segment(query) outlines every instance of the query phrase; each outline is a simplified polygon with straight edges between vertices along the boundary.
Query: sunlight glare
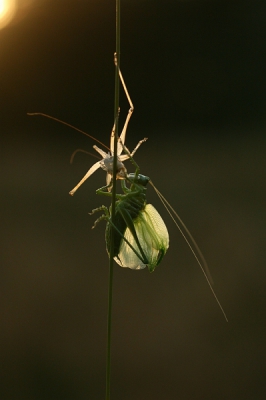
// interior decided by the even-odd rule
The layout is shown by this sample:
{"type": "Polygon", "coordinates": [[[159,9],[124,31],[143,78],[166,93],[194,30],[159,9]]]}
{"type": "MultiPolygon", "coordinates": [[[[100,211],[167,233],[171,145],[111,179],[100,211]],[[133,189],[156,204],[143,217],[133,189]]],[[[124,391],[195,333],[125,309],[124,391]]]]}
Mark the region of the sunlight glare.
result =
{"type": "Polygon", "coordinates": [[[13,18],[16,12],[17,7],[17,3],[16,0],[0,0],[0,29],[1,29],[7,25],[13,18]]]}

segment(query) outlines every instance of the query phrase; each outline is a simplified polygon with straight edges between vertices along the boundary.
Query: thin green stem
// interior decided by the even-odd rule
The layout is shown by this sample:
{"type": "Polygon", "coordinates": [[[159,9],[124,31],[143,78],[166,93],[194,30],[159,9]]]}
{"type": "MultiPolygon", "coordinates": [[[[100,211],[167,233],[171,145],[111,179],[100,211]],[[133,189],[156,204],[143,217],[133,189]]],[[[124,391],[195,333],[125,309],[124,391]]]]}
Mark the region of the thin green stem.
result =
{"type": "MultiPolygon", "coordinates": [[[[115,232],[113,227],[114,223],[115,212],[116,192],[116,179],[117,157],[117,149],[118,127],[119,94],[119,70],[117,66],[115,69],[115,86],[114,109],[115,133],[114,143],[113,166],[113,186],[112,193],[111,216],[112,225],[111,230],[111,242],[109,260],[109,277],[108,300],[108,309],[107,332],[107,347],[106,370],[106,400],[110,400],[110,392],[111,370],[111,338],[112,316],[112,303],[113,281],[113,268],[114,246],[114,236],[115,232]]],[[[120,0],[116,0],[116,53],[118,67],[120,64],[120,0]]]]}

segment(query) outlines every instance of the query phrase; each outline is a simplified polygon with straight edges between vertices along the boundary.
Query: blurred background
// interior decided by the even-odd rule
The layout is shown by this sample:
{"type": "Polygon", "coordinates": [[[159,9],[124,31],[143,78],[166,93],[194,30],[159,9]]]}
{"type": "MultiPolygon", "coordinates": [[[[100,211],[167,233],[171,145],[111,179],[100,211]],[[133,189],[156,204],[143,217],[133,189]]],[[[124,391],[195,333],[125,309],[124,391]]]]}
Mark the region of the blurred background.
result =
{"type": "MultiPolygon", "coordinates": [[[[122,0],[121,27],[121,68],[135,107],[128,131],[126,144],[131,149],[144,137],[150,138],[138,151],[135,157],[143,174],[148,175],[184,220],[207,259],[215,284],[214,288],[228,316],[229,324],[225,321],[192,254],[150,187],[147,198],[158,210],[168,226],[171,246],[159,267],[151,275],[147,270],[133,271],[115,266],[114,277],[111,398],[125,400],[182,400],[265,399],[265,312],[266,308],[265,287],[265,170],[266,86],[265,77],[266,23],[266,3],[261,1],[232,1],[122,0]]],[[[70,155],[78,148],[93,152],[94,141],[63,125],[42,117],[28,117],[26,112],[43,112],[63,120],[87,132],[108,145],[113,122],[115,27],[115,1],[93,0],[5,0],[10,12],[1,5],[0,57],[1,207],[0,351],[1,359],[0,399],[7,400],[103,399],[105,391],[105,371],[108,265],[104,239],[105,223],[91,231],[95,216],[87,215],[91,210],[110,201],[95,195],[95,190],[105,184],[105,173],[100,169],[71,197],[68,193],[97,159],[79,152],[70,166],[70,155]]],[[[121,128],[129,107],[121,90],[121,128]]],[[[127,162],[128,171],[134,168],[127,162]]]]}

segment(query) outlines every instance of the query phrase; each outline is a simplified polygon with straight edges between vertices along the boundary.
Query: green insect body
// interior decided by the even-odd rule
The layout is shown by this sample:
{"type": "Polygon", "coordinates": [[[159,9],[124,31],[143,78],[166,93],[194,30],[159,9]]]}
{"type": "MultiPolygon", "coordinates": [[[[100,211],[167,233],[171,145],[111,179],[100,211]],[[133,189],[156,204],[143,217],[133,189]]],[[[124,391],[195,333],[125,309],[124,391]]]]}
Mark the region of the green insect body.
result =
{"type": "MultiPolygon", "coordinates": [[[[169,237],[167,229],[160,215],[152,205],[146,203],[146,187],[150,179],[144,175],[131,173],[127,175],[126,181],[130,182],[130,188],[126,187],[125,180],[120,181],[124,194],[117,194],[117,200],[115,209],[114,228],[114,260],[122,267],[126,267],[137,270],[145,268],[147,266],[150,272],[153,272],[155,268],[160,262],[165,254],[169,246],[169,237]]],[[[110,253],[111,230],[112,226],[110,212],[105,206],[92,212],[102,210],[106,213],[95,222],[103,219],[107,219],[106,234],[105,233],[106,240],[107,252],[110,253]]],[[[111,195],[111,194],[99,188],[96,194],[111,195]]]]}
{"type": "MultiPolygon", "coordinates": [[[[95,145],[93,147],[103,158],[93,164],[81,180],[69,193],[72,197],[77,190],[97,169],[102,168],[106,173],[106,186],[96,191],[97,194],[112,196],[113,180],[119,179],[124,193],[116,195],[114,223],[112,222],[111,211],[105,205],[92,211],[92,214],[101,210],[105,213],[96,220],[94,226],[101,220],[107,220],[106,233],[106,243],[107,251],[110,257],[111,233],[113,226],[114,244],[114,260],[122,267],[126,267],[137,270],[147,267],[151,273],[161,261],[169,246],[169,237],[167,229],[160,215],[152,205],[146,203],[146,187],[149,181],[162,203],[190,249],[204,275],[212,293],[226,320],[226,315],[212,287],[212,279],[205,259],[195,240],[186,226],[169,202],[146,176],[139,174],[139,168],[133,157],[139,147],[147,138],[140,141],[131,153],[126,147],[125,142],[127,127],[134,109],[115,55],[115,65],[118,69],[120,80],[129,103],[130,108],[120,136],[117,142],[117,157],[116,176],[113,176],[114,144],[115,140],[116,124],[118,120],[119,109],[111,133],[109,148],[92,136],[58,119],[42,113],[29,113],[29,115],[42,115],[71,127],[88,136],[108,149],[108,153],[95,145]],[[135,173],[128,174],[123,162],[129,159],[136,168],[135,173]],[[131,185],[128,189],[126,182],[131,185]]],[[[71,161],[75,154],[82,150],[78,149],[72,154],[71,161]]]]}
{"type": "MultiPolygon", "coordinates": [[[[110,146],[107,153],[94,144],[93,148],[102,156],[102,159],[93,164],[81,180],[69,193],[73,196],[77,190],[97,169],[101,168],[106,171],[106,186],[96,191],[97,194],[112,196],[113,180],[120,179],[123,194],[116,194],[115,215],[112,219],[111,210],[104,206],[95,209],[91,213],[101,211],[105,213],[96,220],[94,226],[101,220],[107,220],[106,232],[105,236],[107,251],[110,257],[111,237],[111,231],[114,236],[114,260],[122,267],[138,270],[148,267],[151,273],[161,261],[169,246],[169,237],[167,229],[160,215],[152,205],[146,203],[146,187],[149,181],[162,203],[190,249],[203,273],[210,288],[226,320],[226,315],[212,287],[212,281],[206,261],[196,242],[188,229],[174,209],[162,194],[146,176],[139,174],[139,168],[133,157],[139,147],[147,138],[140,141],[131,153],[126,147],[125,141],[128,124],[133,112],[134,107],[127,89],[115,55],[114,61],[119,74],[120,80],[129,103],[130,107],[120,136],[117,140],[117,157],[116,176],[113,176],[113,166],[116,129],[119,113],[118,108],[110,139],[110,146]],[[136,168],[135,174],[128,174],[123,162],[129,159],[136,168]],[[131,185],[128,189],[126,182],[131,185]]],[[[104,146],[99,140],[85,133],[85,134],[104,146]]]]}

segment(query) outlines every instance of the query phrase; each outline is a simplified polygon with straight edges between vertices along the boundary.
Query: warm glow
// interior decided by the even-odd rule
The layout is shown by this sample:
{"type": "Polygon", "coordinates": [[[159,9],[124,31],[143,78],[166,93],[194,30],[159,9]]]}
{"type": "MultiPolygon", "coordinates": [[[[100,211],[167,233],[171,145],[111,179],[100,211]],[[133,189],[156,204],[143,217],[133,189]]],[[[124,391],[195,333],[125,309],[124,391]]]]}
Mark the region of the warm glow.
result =
{"type": "Polygon", "coordinates": [[[16,12],[17,6],[17,1],[15,0],[0,0],[0,29],[1,29],[5,26],[11,21],[14,16],[16,12]]]}

